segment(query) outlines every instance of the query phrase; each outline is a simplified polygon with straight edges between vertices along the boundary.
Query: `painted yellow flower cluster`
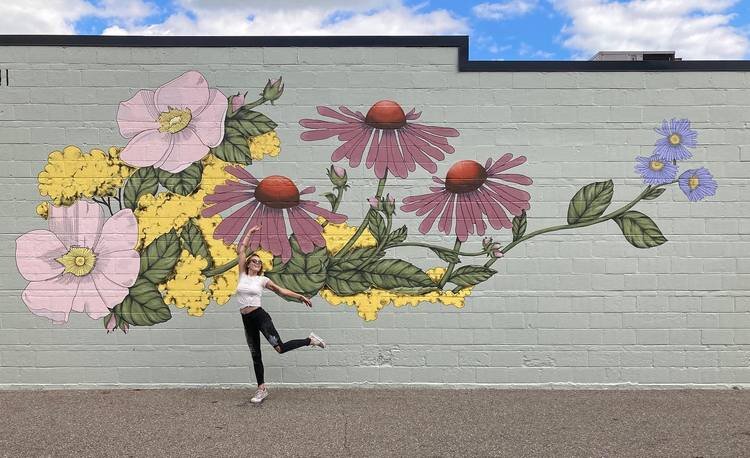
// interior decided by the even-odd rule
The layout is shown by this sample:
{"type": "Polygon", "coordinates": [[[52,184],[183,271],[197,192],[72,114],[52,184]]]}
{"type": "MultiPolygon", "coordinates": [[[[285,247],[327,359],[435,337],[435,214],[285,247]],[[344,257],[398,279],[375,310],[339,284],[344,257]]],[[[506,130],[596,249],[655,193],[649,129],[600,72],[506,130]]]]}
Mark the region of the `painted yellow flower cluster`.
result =
{"type": "Polygon", "coordinates": [[[248,146],[253,160],[262,160],[267,155],[275,158],[280,152],[280,140],[275,131],[271,131],[258,136],[252,137],[248,139],[248,146]]]}
{"type": "MultiPolygon", "coordinates": [[[[39,190],[42,196],[48,196],[55,205],[70,205],[79,198],[87,198],[113,196],[123,184],[124,179],[128,177],[134,169],[123,163],[119,157],[119,148],[112,147],[106,152],[99,149],[93,149],[88,153],[83,153],[79,147],[70,145],[61,151],[53,151],[49,156],[43,171],[38,175],[39,190]]],[[[36,212],[44,217],[44,211],[39,206],[36,212]]]]}
{"type": "Polygon", "coordinates": [[[210,301],[209,293],[205,289],[205,276],[201,273],[208,265],[207,260],[200,256],[193,256],[186,250],[182,250],[180,257],[175,267],[175,275],[165,283],[159,285],[159,289],[163,294],[164,303],[175,305],[179,308],[187,308],[188,315],[195,316],[202,316],[210,301]]]}

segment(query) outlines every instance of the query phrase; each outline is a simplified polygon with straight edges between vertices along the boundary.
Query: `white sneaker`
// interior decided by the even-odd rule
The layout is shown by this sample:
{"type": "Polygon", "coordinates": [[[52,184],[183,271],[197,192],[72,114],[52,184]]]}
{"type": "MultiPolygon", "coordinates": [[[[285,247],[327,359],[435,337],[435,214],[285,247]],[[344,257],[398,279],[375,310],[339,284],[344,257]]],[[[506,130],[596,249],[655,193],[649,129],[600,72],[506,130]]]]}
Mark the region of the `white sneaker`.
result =
{"type": "Polygon", "coordinates": [[[326,345],[325,341],[315,334],[311,332],[309,336],[311,343],[312,346],[317,346],[321,348],[325,348],[327,346],[326,345]]]}
{"type": "Polygon", "coordinates": [[[268,395],[268,390],[266,389],[258,389],[255,394],[251,399],[250,402],[253,403],[261,403],[268,395]]]}

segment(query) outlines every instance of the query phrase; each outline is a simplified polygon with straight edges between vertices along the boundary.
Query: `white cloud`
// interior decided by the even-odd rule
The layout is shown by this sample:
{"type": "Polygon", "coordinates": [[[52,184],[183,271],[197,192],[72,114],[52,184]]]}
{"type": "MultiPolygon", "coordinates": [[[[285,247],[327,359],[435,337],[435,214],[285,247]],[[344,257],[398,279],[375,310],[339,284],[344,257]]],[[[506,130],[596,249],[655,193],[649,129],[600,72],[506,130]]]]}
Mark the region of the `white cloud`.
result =
{"type": "Polygon", "coordinates": [[[284,8],[288,2],[277,2],[273,6],[253,7],[230,0],[223,0],[217,4],[211,3],[209,8],[205,1],[192,0],[183,2],[185,9],[168,17],[164,22],[145,26],[117,26],[106,29],[104,34],[183,35],[417,35],[466,33],[469,29],[466,20],[455,16],[446,10],[423,11],[422,7],[405,7],[399,2],[389,2],[387,7],[372,9],[367,2],[348,7],[343,1],[306,2],[304,7],[284,8]]]}
{"type": "Polygon", "coordinates": [[[530,12],[536,8],[538,4],[538,0],[509,0],[509,1],[493,3],[483,3],[473,6],[472,11],[475,16],[482,19],[495,20],[503,20],[518,16],[524,15],[530,12]]]}
{"type": "Polygon", "coordinates": [[[686,59],[743,59],[747,54],[750,44],[746,35],[730,24],[733,16],[730,9],[736,4],[736,0],[632,0],[625,2],[606,0],[555,0],[555,7],[570,17],[572,22],[563,28],[563,45],[574,51],[576,58],[589,58],[599,50],[676,50],[677,56],[686,59]]]}
{"type": "Polygon", "coordinates": [[[84,15],[90,14],[95,10],[92,5],[82,0],[27,0],[23,2],[4,1],[0,8],[0,28],[3,34],[74,34],[74,22],[84,15]]]}

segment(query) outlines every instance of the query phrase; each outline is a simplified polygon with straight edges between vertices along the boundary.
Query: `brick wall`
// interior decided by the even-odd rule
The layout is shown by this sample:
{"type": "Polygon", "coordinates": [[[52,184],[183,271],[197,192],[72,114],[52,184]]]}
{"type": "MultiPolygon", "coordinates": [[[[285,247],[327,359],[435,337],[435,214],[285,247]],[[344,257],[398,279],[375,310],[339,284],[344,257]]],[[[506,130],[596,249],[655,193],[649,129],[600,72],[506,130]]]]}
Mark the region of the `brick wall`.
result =
{"type": "MultiPolygon", "coordinates": [[[[614,221],[540,235],[517,245],[491,266],[498,273],[474,287],[461,308],[437,303],[383,307],[372,320],[364,320],[353,306],[333,305],[316,295],[312,309],[268,295],[264,303],[283,339],[303,337],[312,329],[328,341],[327,350],[300,349],[280,356],[263,342],[267,381],[276,384],[320,384],[621,385],[733,386],[750,384],[750,205],[748,199],[750,168],[750,78],[746,72],[458,72],[456,48],[296,47],[196,48],[0,46],[0,161],[2,248],[0,314],[0,386],[242,385],[254,381],[235,298],[220,307],[213,301],[198,318],[172,305],[170,321],[107,334],[101,320],[73,312],[64,325],[30,313],[20,294],[28,285],[16,266],[16,238],[29,231],[49,228],[34,210],[42,200],[37,181],[50,152],[75,144],[83,151],[125,145],[116,120],[118,104],[133,97],[139,89],[154,89],[192,69],[204,75],[209,85],[229,95],[247,91],[251,101],[270,78],[284,77],[285,93],[274,103],[256,108],[276,122],[282,153],[253,162],[247,169],[258,177],[281,174],[316,187],[316,200],[332,187],[325,174],[339,140],[303,141],[300,118],[322,119],[315,106],[346,107],[365,113],[376,100],[389,99],[422,112],[419,123],[457,129],[461,134],[449,141],[456,151],[437,164],[441,178],[455,161],[525,155],[527,162],[513,171],[533,178],[526,233],[565,223],[570,200],[582,186],[611,179],[615,189],[608,212],[626,205],[646,187],[634,168],[636,156],[651,156],[662,119],[687,118],[699,137],[691,159],[680,168],[708,167],[719,185],[715,196],[691,203],[675,183],[658,199],[640,202],[633,208],[653,218],[668,242],[646,250],[630,245],[614,221]]],[[[405,179],[390,180],[386,189],[398,202],[393,227],[408,226],[409,241],[452,247],[456,236],[441,234],[435,226],[424,236],[417,228],[423,217],[399,210],[404,197],[428,192],[432,174],[418,168],[405,179]]],[[[378,182],[372,169],[344,163],[350,184],[339,209],[353,227],[360,226],[378,182]]],[[[432,251],[409,245],[389,254],[425,269],[446,266],[432,251]]],[[[511,229],[486,231],[504,246],[512,241],[511,229]]],[[[481,236],[472,235],[461,250],[482,251],[481,236]]]]}

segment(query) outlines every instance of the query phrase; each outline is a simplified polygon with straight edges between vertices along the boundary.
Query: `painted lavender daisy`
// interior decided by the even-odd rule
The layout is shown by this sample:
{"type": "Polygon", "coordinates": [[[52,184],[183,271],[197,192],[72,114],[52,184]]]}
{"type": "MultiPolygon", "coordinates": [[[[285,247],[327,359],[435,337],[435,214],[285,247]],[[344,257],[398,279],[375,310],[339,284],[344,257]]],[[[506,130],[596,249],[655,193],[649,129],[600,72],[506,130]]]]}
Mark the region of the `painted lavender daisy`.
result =
{"type": "Polygon", "coordinates": [[[311,141],[325,139],[335,136],[344,143],[333,152],[331,160],[335,162],[348,157],[350,167],[357,167],[361,162],[367,149],[365,164],[367,168],[374,168],[376,176],[383,179],[388,171],[402,178],[406,178],[409,172],[416,171],[416,164],[432,174],[437,171],[436,161],[440,161],[455,150],[448,142],[446,137],[456,137],[460,134],[456,129],[444,127],[434,127],[412,122],[421,116],[421,112],[417,113],[414,108],[406,114],[398,103],[388,100],[381,100],[373,105],[366,115],[343,106],[339,107],[340,112],[324,106],[318,106],[317,110],[320,115],[335,119],[339,122],[310,119],[299,120],[300,125],[312,130],[301,133],[301,140],[311,141]]]}
{"type": "Polygon", "coordinates": [[[301,200],[301,196],[315,192],[315,186],[308,187],[300,191],[291,179],[278,175],[268,176],[260,181],[243,168],[238,166],[228,166],[224,169],[240,181],[228,180],[223,184],[216,187],[214,194],[204,197],[204,204],[211,205],[202,211],[202,216],[209,217],[240,204],[244,204],[220,223],[215,230],[214,236],[228,244],[232,243],[245,233],[248,228],[261,224],[261,230],[251,236],[250,247],[253,251],[260,247],[281,258],[284,263],[292,257],[291,246],[287,235],[286,222],[287,218],[302,251],[307,254],[316,248],[325,246],[322,226],[312,218],[310,214],[318,215],[334,223],[343,223],[348,218],[344,215],[333,213],[318,206],[318,202],[310,200],[301,200]]]}
{"type": "Polygon", "coordinates": [[[524,175],[501,173],[526,162],[526,158],[522,156],[514,158],[509,152],[493,163],[492,159],[488,159],[484,166],[472,160],[465,160],[455,163],[448,171],[444,180],[433,176],[433,181],[442,186],[430,187],[432,193],[407,197],[403,201],[402,210],[406,212],[415,212],[416,216],[427,215],[418,228],[425,235],[439,218],[438,230],[446,234],[450,234],[455,214],[455,233],[461,242],[466,241],[469,234],[484,235],[486,228],[484,216],[494,229],[511,228],[513,223],[506,213],[517,216],[529,208],[530,193],[505,184],[501,181],[524,185],[532,185],[532,179],[524,175]]]}
{"type": "Polygon", "coordinates": [[[635,171],[641,174],[645,183],[651,185],[658,185],[671,182],[676,178],[678,167],[673,163],[662,160],[657,154],[650,157],[636,157],[635,171]]]}
{"type": "Polygon", "coordinates": [[[691,202],[701,200],[706,197],[715,195],[718,185],[709,171],[703,167],[699,167],[701,168],[688,170],[681,174],[679,178],[679,186],[691,202]]]}
{"type": "Polygon", "coordinates": [[[673,119],[670,121],[663,120],[660,128],[656,128],[655,131],[664,137],[658,139],[655,145],[654,154],[659,156],[664,161],[684,160],[692,157],[692,153],[686,148],[693,148],[697,146],[697,132],[690,128],[690,121],[686,119],[673,119]]]}

